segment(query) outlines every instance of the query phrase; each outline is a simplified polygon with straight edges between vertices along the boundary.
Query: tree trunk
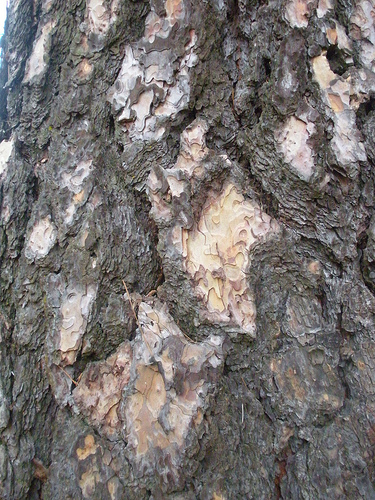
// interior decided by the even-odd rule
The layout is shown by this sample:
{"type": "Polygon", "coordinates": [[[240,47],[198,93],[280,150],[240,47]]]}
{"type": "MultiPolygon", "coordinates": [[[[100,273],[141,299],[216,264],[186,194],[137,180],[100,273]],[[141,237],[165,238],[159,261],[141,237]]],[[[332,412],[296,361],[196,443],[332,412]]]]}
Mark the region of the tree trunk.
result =
{"type": "Polygon", "coordinates": [[[136,0],[10,0],[0,76],[1,277],[0,288],[0,497],[4,499],[203,499],[375,499],[375,220],[374,216],[375,116],[375,33],[373,0],[136,0]]]}

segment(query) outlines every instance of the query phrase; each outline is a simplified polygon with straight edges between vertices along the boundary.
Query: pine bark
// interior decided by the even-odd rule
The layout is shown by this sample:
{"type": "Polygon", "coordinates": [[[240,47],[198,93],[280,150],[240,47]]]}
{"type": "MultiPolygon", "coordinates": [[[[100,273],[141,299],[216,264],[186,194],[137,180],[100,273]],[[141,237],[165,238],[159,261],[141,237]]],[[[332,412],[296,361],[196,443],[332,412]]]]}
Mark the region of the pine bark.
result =
{"type": "Polygon", "coordinates": [[[375,7],[372,0],[38,0],[10,0],[0,73],[0,499],[188,499],[375,499],[375,220],[374,216],[375,118],[375,7]]]}

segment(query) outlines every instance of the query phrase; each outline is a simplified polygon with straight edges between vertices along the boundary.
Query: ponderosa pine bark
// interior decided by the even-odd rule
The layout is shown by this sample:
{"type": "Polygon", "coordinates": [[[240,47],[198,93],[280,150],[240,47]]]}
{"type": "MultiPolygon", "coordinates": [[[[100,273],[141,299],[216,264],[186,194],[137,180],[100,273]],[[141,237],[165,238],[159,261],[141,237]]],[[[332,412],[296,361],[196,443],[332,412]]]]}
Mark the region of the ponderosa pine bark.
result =
{"type": "Polygon", "coordinates": [[[1,276],[0,290],[0,497],[7,500],[130,499],[375,499],[375,220],[374,216],[375,140],[375,6],[370,0],[10,0],[0,75],[1,276]]]}

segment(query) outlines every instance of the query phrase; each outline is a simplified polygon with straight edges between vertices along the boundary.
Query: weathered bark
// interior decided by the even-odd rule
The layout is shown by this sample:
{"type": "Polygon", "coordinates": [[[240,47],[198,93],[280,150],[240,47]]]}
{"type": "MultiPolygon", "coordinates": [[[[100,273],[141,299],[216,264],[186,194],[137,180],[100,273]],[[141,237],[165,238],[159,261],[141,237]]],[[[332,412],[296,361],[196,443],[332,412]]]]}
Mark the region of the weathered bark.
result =
{"type": "Polygon", "coordinates": [[[375,33],[373,0],[280,0],[267,3],[243,0],[11,0],[0,74],[1,277],[0,288],[0,497],[6,499],[279,499],[375,498],[375,220],[374,216],[375,116],[375,33]]]}

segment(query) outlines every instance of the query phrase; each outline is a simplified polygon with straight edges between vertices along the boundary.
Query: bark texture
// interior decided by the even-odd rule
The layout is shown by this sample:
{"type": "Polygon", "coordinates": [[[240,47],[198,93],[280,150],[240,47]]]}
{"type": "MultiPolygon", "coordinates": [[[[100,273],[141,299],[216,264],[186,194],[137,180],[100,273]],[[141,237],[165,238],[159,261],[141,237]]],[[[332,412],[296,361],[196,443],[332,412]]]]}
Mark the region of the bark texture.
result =
{"type": "Polygon", "coordinates": [[[374,216],[375,142],[375,5],[368,0],[11,0],[0,72],[0,204],[0,497],[4,499],[130,499],[375,499],[375,220],[374,216]]]}

